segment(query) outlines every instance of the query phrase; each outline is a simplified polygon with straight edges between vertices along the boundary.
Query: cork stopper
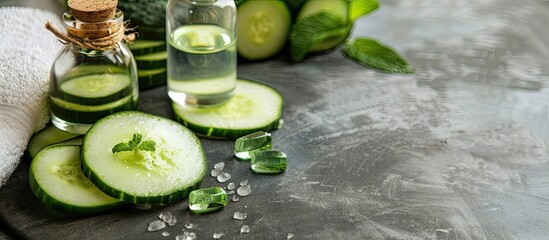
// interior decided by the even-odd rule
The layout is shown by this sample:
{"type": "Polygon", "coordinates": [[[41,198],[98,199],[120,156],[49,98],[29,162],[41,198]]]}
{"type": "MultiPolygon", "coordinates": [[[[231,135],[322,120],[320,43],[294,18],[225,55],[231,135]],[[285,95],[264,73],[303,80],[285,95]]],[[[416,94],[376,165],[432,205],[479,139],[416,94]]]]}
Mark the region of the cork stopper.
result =
{"type": "Polygon", "coordinates": [[[68,5],[70,9],[71,14],[77,19],[81,21],[88,22],[97,22],[106,21],[114,17],[117,5],[117,0],[69,0],[68,5]]]}

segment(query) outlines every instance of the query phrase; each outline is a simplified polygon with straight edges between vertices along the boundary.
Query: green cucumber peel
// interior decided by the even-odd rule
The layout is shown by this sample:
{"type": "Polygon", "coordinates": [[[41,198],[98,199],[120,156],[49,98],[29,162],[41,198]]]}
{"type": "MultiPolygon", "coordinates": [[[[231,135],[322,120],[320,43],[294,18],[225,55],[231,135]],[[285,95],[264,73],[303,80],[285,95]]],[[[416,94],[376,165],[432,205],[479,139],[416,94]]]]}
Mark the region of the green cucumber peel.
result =
{"type": "Polygon", "coordinates": [[[347,44],[343,50],[346,55],[363,65],[368,66],[391,73],[414,73],[415,70],[405,57],[390,47],[383,44],[372,38],[358,38],[347,44]]]}
{"type": "Polygon", "coordinates": [[[290,55],[293,61],[303,61],[305,56],[313,46],[330,38],[348,34],[351,28],[351,25],[347,25],[345,19],[341,19],[339,16],[326,12],[322,12],[312,16],[306,17],[296,23],[293,28],[290,34],[290,41],[291,45],[290,50],[290,55]]]}
{"type": "Polygon", "coordinates": [[[142,140],[142,135],[138,133],[134,133],[132,139],[126,143],[122,142],[115,145],[112,149],[113,154],[118,152],[129,151],[149,151],[154,152],[155,150],[155,142],[150,140],[141,142],[142,140]]]}

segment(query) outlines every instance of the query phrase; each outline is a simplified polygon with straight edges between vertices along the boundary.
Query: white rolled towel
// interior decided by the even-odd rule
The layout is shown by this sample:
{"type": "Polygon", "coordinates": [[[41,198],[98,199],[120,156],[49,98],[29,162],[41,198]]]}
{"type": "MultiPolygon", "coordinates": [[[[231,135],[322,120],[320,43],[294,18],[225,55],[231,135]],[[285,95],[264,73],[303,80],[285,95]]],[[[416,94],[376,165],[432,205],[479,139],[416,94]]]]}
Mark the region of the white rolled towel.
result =
{"type": "Polygon", "coordinates": [[[16,168],[33,133],[43,128],[49,120],[49,113],[47,99],[48,90],[49,72],[57,53],[62,45],[58,42],[54,36],[43,27],[46,20],[50,20],[54,25],[61,26],[58,16],[50,12],[31,8],[11,7],[1,7],[0,12],[0,139],[0,188],[4,185],[11,174],[16,168]]]}

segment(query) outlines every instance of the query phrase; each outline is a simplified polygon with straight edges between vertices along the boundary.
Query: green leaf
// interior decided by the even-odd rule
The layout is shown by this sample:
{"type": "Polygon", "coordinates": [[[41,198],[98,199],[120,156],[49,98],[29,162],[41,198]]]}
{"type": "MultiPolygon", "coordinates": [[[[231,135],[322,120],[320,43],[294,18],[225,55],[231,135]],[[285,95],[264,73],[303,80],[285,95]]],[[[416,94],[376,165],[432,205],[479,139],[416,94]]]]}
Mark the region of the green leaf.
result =
{"type": "Polygon", "coordinates": [[[392,73],[414,73],[415,70],[404,56],[400,55],[397,51],[373,39],[367,38],[358,38],[346,46],[343,51],[350,57],[362,64],[392,73]]]}
{"type": "Polygon", "coordinates": [[[129,146],[133,147],[131,148],[136,148],[141,141],[142,139],[142,135],[138,133],[134,133],[133,136],[132,140],[131,140],[128,142],[129,146]]]}
{"type": "Polygon", "coordinates": [[[379,5],[378,1],[376,0],[351,0],[350,4],[349,15],[350,22],[353,22],[360,17],[368,14],[378,9],[379,5]]]}
{"type": "Polygon", "coordinates": [[[125,151],[133,151],[133,148],[127,143],[118,143],[120,144],[116,144],[112,149],[112,153],[115,153],[125,151]]]}
{"type": "Polygon", "coordinates": [[[139,145],[138,150],[147,151],[155,151],[155,142],[153,141],[145,141],[139,145]]]}
{"type": "Polygon", "coordinates": [[[343,34],[347,35],[351,28],[350,26],[345,24],[345,19],[341,19],[341,17],[325,12],[320,12],[322,13],[307,17],[297,22],[291,31],[289,39],[290,41],[290,55],[293,61],[302,61],[311,48],[317,44],[322,42],[325,40],[339,36],[343,34]]]}
{"type": "Polygon", "coordinates": [[[138,133],[134,133],[132,139],[127,143],[119,143],[115,145],[112,149],[112,152],[115,153],[125,151],[139,151],[137,150],[146,151],[155,151],[155,142],[150,140],[142,142],[142,135],[138,133]]]}

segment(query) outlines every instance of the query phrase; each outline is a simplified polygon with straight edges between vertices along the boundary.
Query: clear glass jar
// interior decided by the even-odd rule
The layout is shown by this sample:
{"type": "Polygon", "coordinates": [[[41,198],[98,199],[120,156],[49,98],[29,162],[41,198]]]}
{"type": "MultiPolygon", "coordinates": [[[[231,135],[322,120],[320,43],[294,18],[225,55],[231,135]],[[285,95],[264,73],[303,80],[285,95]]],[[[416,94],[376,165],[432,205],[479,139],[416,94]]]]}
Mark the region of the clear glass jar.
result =
{"type": "MultiPolygon", "coordinates": [[[[96,50],[79,47],[68,43],[62,48],[53,64],[50,72],[49,99],[51,110],[52,123],[58,128],[72,133],[83,134],[99,119],[115,112],[126,110],[136,110],[138,103],[138,80],[136,64],[131,53],[124,43],[118,42],[117,48],[109,50],[96,50]]],[[[97,37],[110,34],[123,24],[123,13],[117,10],[113,19],[102,22],[87,23],[74,19],[68,12],[64,14],[64,24],[68,32],[80,37],[92,36],[97,37]]]]}
{"type": "Polygon", "coordinates": [[[181,106],[204,107],[216,106],[225,102],[232,97],[235,88],[237,59],[236,43],[237,39],[236,28],[236,7],[233,0],[169,0],[166,11],[166,31],[168,46],[168,60],[167,64],[168,70],[168,94],[172,101],[181,106]]]}

